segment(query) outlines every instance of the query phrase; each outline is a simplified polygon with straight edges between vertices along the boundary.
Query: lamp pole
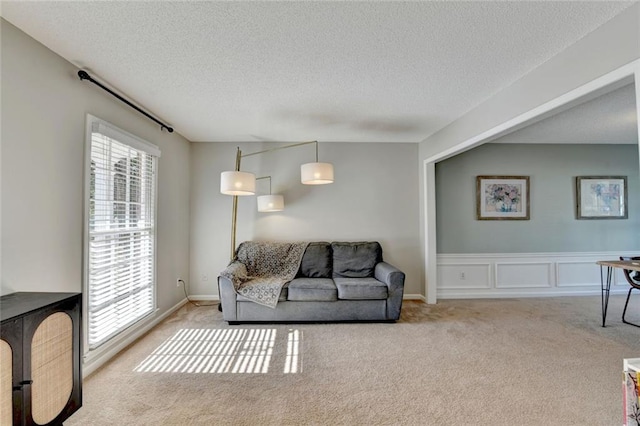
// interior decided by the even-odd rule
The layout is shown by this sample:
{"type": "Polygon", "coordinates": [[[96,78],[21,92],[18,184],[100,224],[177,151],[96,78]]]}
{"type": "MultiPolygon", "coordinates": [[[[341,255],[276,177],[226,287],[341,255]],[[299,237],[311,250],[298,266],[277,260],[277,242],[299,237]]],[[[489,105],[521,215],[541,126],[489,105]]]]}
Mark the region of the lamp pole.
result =
{"type": "MultiPolygon", "coordinates": [[[[238,196],[234,195],[233,197],[232,218],[231,243],[230,260],[234,259],[236,243],[236,232],[237,216],[238,200],[238,196]]],[[[235,171],[240,171],[240,164],[242,155],[241,151],[239,147],[237,149],[235,171]]]]}

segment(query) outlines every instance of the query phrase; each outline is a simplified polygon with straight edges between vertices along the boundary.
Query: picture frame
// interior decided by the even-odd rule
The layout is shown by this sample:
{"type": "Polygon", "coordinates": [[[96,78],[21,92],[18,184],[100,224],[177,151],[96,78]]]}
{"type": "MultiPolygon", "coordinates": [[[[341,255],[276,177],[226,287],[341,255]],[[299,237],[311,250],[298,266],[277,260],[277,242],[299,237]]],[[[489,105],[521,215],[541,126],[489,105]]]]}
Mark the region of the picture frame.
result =
{"type": "Polygon", "coordinates": [[[476,176],[476,214],[477,220],[530,220],[530,180],[529,176],[476,176]]]}
{"type": "Polygon", "coordinates": [[[576,176],[576,189],[577,219],[628,219],[628,203],[627,176],[576,176]]]}

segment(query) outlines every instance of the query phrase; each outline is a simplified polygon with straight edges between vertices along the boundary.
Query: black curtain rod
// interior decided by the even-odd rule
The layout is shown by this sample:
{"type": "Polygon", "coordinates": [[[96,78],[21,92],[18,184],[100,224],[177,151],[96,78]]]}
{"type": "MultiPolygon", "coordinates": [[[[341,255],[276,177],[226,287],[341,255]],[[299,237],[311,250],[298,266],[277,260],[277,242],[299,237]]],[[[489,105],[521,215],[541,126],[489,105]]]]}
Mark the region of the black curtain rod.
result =
{"type": "Polygon", "coordinates": [[[93,83],[128,105],[147,117],[157,123],[161,126],[161,130],[166,129],[171,134],[174,130],[172,127],[168,126],[140,108],[121,96],[100,83],[92,78],[85,70],[78,71],[78,75],[81,80],[87,80],[93,83]]]}

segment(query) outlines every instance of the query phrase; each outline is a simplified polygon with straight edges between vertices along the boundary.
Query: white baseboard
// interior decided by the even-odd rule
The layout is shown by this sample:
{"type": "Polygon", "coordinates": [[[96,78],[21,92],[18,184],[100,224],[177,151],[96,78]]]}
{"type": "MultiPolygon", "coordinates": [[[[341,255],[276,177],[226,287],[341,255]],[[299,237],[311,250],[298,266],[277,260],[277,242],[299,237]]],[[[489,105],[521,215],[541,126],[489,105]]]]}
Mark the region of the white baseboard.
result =
{"type": "Polygon", "coordinates": [[[422,301],[426,303],[426,299],[424,295],[420,294],[404,294],[403,296],[403,300],[418,300],[422,301]]]}
{"type": "Polygon", "coordinates": [[[189,295],[189,299],[195,301],[219,301],[219,296],[217,295],[189,295]]]}
{"type": "MultiPolygon", "coordinates": [[[[437,298],[496,298],[519,297],[540,297],[582,295],[599,295],[601,291],[601,267],[595,263],[599,260],[614,260],[622,256],[638,255],[638,252],[566,252],[562,253],[481,253],[459,254],[439,254],[437,258],[438,267],[437,278],[437,298]]],[[[624,294],[628,289],[628,285],[620,269],[615,269],[612,279],[611,294],[624,294]]]]}
{"type": "Polygon", "coordinates": [[[140,323],[137,327],[135,326],[121,335],[119,339],[107,343],[95,353],[85,354],[82,369],[83,378],[91,374],[120,352],[154,327],[170,315],[176,311],[189,301],[185,298],[179,302],[164,313],[160,315],[150,317],[147,321],[140,323]]]}
{"type": "MultiPolygon", "coordinates": [[[[438,299],[489,299],[493,298],[497,299],[506,298],[522,298],[545,297],[587,296],[601,296],[601,290],[590,290],[570,291],[566,292],[556,291],[518,292],[490,292],[474,292],[456,293],[448,292],[438,293],[438,299]]],[[[626,295],[628,290],[622,289],[611,289],[610,295],[626,295]]]]}

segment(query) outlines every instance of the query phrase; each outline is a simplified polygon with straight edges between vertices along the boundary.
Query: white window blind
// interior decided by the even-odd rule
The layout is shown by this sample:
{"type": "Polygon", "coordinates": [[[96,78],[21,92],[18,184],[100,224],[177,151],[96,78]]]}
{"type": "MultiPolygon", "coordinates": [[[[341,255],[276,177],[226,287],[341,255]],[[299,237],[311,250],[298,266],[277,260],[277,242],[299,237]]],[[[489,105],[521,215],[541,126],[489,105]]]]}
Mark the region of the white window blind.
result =
{"type": "Polygon", "coordinates": [[[89,349],[94,349],[155,310],[155,217],[157,148],[91,116],[90,148],[90,175],[89,190],[87,278],[87,329],[89,349]]]}

